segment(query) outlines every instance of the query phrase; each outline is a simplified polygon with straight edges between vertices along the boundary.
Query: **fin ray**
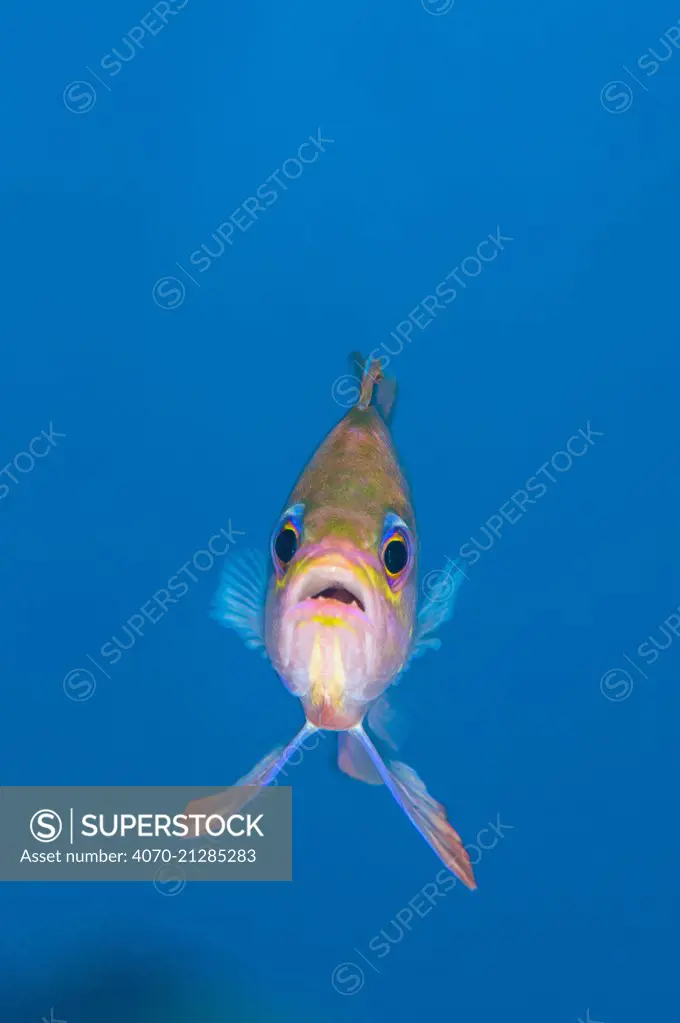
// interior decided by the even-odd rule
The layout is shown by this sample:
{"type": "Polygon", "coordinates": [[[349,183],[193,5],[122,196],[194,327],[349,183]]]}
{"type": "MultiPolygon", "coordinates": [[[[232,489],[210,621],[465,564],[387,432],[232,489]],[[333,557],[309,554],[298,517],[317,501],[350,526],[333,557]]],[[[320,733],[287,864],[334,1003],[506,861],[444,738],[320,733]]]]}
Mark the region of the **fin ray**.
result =
{"type": "Polygon", "coordinates": [[[460,837],[448,821],[445,808],[432,797],[415,771],[403,763],[391,761],[387,765],[382,759],[360,724],[351,730],[361,743],[396,801],[447,868],[459,878],[470,889],[476,888],[472,865],[460,837]]]}
{"type": "Polygon", "coordinates": [[[440,596],[428,596],[417,614],[413,644],[408,659],[390,685],[398,685],[402,676],[414,661],[422,656],[429,650],[440,650],[441,640],[432,634],[451,618],[464,575],[458,560],[451,562],[452,568],[444,573],[445,578],[443,583],[438,583],[437,587],[433,587],[433,592],[439,591],[440,596]]]}
{"type": "Polygon", "coordinates": [[[359,401],[357,407],[362,410],[368,409],[373,399],[374,390],[383,378],[382,368],[378,359],[366,360],[366,362],[362,377],[359,401]]]}
{"type": "Polygon", "coordinates": [[[263,554],[256,550],[246,550],[226,563],[213,604],[212,617],[225,626],[234,629],[250,649],[260,649],[264,655],[264,639],[263,614],[267,584],[267,565],[263,554]]]}
{"type": "Polygon", "coordinates": [[[450,568],[443,572],[444,580],[432,586],[431,592],[418,612],[417,620],[416,645],[424,643],[427,638],[452,616],[456,600],[465,576],[458,560],[452,561],[450,559],[450,568]]]}
{"type": "Polygon", "coordinates": [[[208,817],[213,814],[224,817],[239,811],[258,795],[260,788],[271,784],[293,754],[307,737],[318,729],[306,721],[304,726],[285,747],[281,746],[272,750],[230,788],[210,796],[191,801],[185,810],[185,814],[204,814],[208,817]],[[233,791],[237,786],[241,791],[233,791]]]}
{"type": "Polygon", "coordinates": [[[398,750],[403,738],[403,727],[399,728],[397,724],[398,716],[386,695],[382,694],[372,706],[369,711],[366,718],[367,723],[373,733],[394,751],[398,750]]]}
{"type": "Polygon", "coordinates": [[[373,785],[382,785],[383,781],[373,762],[361,743],[350,731],[338,734],[338,767],[342,772],[355,779],[373,785]]]}
{"type": "Polygon", "coordinates": [[[371,359],[363,356],[360,351],[354,351],[348,356],[352,371],[360,383],[360,394],[357,404],[358,408],[364,410],[373,402],[377,408],[386,424],[391,424],[397,392],[397,386],[396,379],[392,376],[385,376],[383,369],[383,358],[385,367],[389,362],[389,358],[385,356],[371,359]]]}

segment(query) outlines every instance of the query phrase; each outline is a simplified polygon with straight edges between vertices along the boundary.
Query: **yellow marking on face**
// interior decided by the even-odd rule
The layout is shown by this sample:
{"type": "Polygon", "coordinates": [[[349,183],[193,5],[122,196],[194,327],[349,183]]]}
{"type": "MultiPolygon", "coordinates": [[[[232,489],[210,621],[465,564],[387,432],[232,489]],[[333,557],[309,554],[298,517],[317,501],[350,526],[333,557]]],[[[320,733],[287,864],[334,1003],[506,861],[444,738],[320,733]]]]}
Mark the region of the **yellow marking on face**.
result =
{"type": "Polygon", "coordinates": [[[333,684],[341,689],[345,685],[346,679],[341,649],[338,635],[334,633],[333,640],[333,653],[334,675],[333,684]]]}
{"type": "Polygon", "coordinates": [[[401,599],[401,591],[397,592],[393,591],[381,573],[379,573],[370,565],[365,565],[365,571],[369,578],[371,586],[377,589],[380,593],[384,595],[389,602],[395,605],[400,603],[401,599]]]}
{"type": "Polygon", "coordinates": [[[334,616],[318,614],[311,617],[310,621],[321,625],[337,627],[347,627],[347,623],[342,618],[334,616]]]}
{"type": "Polygon", "coordinates": [[[345,708],[343,698],[346,678],[338,634],[333,635],[333,673],[331,679],[324,679],[322,671],[323,662],[318,633],[314,638],[309,668],[309,676],[311,684],[311,697],[313,706],[318,707],[327,702],[335,709],[341,711],[345,708]]]}
{"type": "Polygon", "coordinates": [[[323,696],[324,690],[321,670],[322,666],[322,660],[318,632],[315,636],[310,660],[309,671],[309,676],[312,687],[312,702],[314,706],[320,706],[323,702],[323,696]]]}
{"type": "Polygon", "coordinates": [[[277,588],[281,589],[289,584],[300,572],[305,570],[305,566],[304,561],[298,561],[293,564],[288,566],[281,578],[277,578],[276,581],[277,588]]]}
{"type": "Polygon", "coordinates": [[[344,709],[344,702],[343,698],[346,679],[341,649],[338,635],[334,632],[333,639],[333,675],[328,684],[326,692],[326,699],[335,710],[342,712],[344,709]]]}
{"type": "Polygon", "coordinates": [[[317,708],[322,706],[324,702],[324,688],[322,682],[317,682],[312,685],[311,692],[312,705],[317,708]]]}
{"type": "Polygon", "coordinates": [[[339,686],[334,686],[328,695],[330,703],[333,709],[342,713],[344,710],[343,689],[339,686]]]}

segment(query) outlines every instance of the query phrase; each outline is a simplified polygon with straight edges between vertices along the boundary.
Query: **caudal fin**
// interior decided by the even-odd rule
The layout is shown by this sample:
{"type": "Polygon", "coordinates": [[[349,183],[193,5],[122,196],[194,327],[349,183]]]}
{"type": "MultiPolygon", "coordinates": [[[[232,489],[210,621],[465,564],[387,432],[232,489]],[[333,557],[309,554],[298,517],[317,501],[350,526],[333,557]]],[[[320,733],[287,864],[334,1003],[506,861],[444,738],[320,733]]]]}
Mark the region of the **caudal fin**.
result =
{"type": "Polygon", "coordinates": [[[380,776],[398,803],[447,868],[453,872],[469,889],[477,888],[471,863],[460,837],[448,821],[445,808],[432,797],[415,771],[403,763],[392,761],[386,764],[362,727],[358,725],[350,731],[361,743],[380,776]]]}
{"type": "MultiPolygon", "coordinates": [[[[214,815],[225,817],[239,811],[257,795],[261,787],[271,784],[293,754],[307,737],[318,729],[307,721],[288,746],[275,748],[263,758],[244,776],[236,782],[234,786],[219,793],[193,801],[186,807],[185,814],[214,815]]],[[[198,834],[204,834],[204,829],[198,834]]]]}

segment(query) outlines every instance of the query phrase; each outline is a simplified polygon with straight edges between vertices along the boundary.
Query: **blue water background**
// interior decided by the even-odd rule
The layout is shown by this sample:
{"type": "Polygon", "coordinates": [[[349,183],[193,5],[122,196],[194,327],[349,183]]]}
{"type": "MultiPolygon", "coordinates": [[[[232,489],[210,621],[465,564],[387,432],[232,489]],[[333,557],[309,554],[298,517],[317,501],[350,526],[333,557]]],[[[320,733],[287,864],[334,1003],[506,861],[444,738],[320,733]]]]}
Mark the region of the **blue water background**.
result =
{"type": "Polygon", "coordinates": [[[398,934],[397,916],[439,872],[437,860],[384,791],[356,784],[333,769],[330,745],[307,755],[294,774],[294,883],[194,885],[167,899],[149,885],[2,885],[0,889],[2,1023],[54,1017],[73,1023],[116,1020],[443,1020],[635,1023],[669,1016],[675,982],[677,723],[680,641],[668,643],[659,629],[680,603],[677,521],[679,51],[658,41],[680,15],[673,3],[457,1],[445,14],[411,0],[244,4],[192,0],[132,51],[122,39],[150,10],[140,2],[50,4],[29,0],[3,8],[2,206],[3,242],[1,465],[6,466],[49,424],[64,437],[1,494],[0,764],[2,784],[229,784],[298,727],[301,713],[266,663],[208,618],[220,568],[208,572],[112,667],[98,651],[222,526],[244,531],[238,545],[262,547],[295,479],[318,442],[344,412],[331,393],[349,351],[396,344],[389,334],[491,233],[512,239],[478,272],[473,261],[456,295],[390,362],[400,388],[393,433],[416,498],[424,573],[441,570],[499,509],[580,430],[595,430],[594,443],[548,486],[470,567],[441,650],[416,663],[402,685],[409,733],[402,756],[422,775],[468,843],[498,819],[508,830],[477,864],[478,892],[455,888],[398,934]],[[331,142],[250,226],[202,273],[189,259],[223,222],[318,129],[331,142]],[[90,656],[104,666],[90,700],[67,699],[62,679],[90,656]],[[101,66],[115,47],[131,57],[114,77],[101,66]],[[667,646],[650,665],[637,649],[652,636],[667,646]],[[369,944],[383,929],[394,942],[380,960],[369,944]],[[184,283],[181,304],[168,284],[153,286],[169,275],[184,283]],[[667,59],[650,75],[650,47],[667,59]]]}

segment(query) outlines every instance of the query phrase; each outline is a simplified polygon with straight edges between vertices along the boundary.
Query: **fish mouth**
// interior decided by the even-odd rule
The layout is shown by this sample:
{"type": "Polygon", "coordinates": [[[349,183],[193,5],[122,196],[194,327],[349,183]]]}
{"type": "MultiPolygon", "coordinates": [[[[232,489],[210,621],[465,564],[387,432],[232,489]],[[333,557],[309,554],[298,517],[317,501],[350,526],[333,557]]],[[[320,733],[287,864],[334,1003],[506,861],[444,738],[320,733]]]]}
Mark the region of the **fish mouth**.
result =
{"type": "Polygon", "coordinates": [[[362,574],[350,563],[325,560],[321,563],[310,565],[293,587],[294,592],[290,594],[292,604],[299,608],[303,604],[310,609],[314,609],[316,601],[320,612],[322,604],[326,612],[333,610],[339,613],[359,614],[370,617],[373,603],[368,580],[363,581],[362,574]]]}
{"type": "Polygon", "coordinates": [[[322,599],[339,602],[346,605],[356,604],[362,612],[365,612],[365,607],[360,597],[353,593],[347,587],[331,585],[325,588],[319,592],[311,595],[311,599],[317,600],[322,599]]]}

